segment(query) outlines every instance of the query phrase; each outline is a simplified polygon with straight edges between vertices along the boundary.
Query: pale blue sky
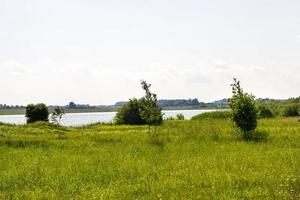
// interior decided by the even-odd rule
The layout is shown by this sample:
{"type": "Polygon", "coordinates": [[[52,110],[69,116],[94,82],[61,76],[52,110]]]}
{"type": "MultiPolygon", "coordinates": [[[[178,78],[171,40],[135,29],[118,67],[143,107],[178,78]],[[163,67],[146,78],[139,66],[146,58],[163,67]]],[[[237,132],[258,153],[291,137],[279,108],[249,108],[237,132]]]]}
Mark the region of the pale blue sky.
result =
{"type": "Polygon", "coordinates": [[[153,90],[157,93],[159,98],[198,98],[202,101],[210,101],[230,96],[230,85],[233,77],[239,78],[246,91],[251,92],[258,97],[283,98],[300,95],[300,1],[296,0],[201,0],[168,1],[164,0],[135,1],[63,0],[0,0],[0,103],[19,104],[42,102],[49,104],[65,104],[70,101],[94,104],[111,104],[117,101],[142,96],[142,91],[139,85],[139,79],[145,79],[153,84],[153,90]]]}

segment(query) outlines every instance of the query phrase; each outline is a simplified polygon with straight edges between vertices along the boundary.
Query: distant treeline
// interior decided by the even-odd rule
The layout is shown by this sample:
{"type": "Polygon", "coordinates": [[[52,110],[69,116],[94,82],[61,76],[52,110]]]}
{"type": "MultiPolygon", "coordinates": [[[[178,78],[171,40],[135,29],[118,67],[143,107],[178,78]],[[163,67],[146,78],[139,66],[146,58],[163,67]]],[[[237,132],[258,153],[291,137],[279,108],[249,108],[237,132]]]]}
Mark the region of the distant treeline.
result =
{"type": "MultiPolygon", "coordinates": [[[[219,107],[228,107],[228,104],[227,99],[224,99],[210,103],[198,102],[200,101],[196,98],[192,99],[162,99],[157,102],[159,106],[163,108],[174,107],[191,107],[200,108],[219,107]]],[[[114,105],[117,107],[120,107],[127,103],[126,101],[121,101],[123,102],[118,102],[114,105]]]]}
{"type": "Polygon", "coordinates": [[[14,105],[0,104],[0,109],[13,109],[26,108],[24,106],[20,105],[21,106],[17,105],[14,105]]]}
{"type": "MultiPolygon", "coordinates": [[[[168,109],[203,108],[228,108],[228,99],[225,98],[220,100],[214,101],[209,103],[201,102],[196,98],[192,99],[164,99],[158,100],[158,105],[164,109],[168,109]]],[[[283,108],[289,105],[296,105],[300,106],[300,97],[296,97],[298,98],[280,99],[258,98],[256,101],[271,108],[275,115],[279,115],[283,108]]],[[[78,104],[71,102],[67,105],[59,106],[59,107],[76,112],[76,110],[83,110],[81,109],[87,110],[108,111],[115,111],[122,106],[128,102],[126,101],[121,101],[111,105],[100,105],[78,104]]],[[[0,104],[0,109],[23,109],[26,107],[22,105],[14,105],[0,104]]],[[[51,109],[57,107],[57,105],[49,105],[48,108],[51,109]]]]}
{"type": "Polygon", "coordinates": [[[262,99],[260,98],[256,100],[261,104],[269,108],[273,113],[276,116],[282,115],[286,116],[290,114],[287,112],[289,112],[293,110],[300,112],[300,97],[296,97],[298,98],[292,98],[280,100],[274,99],[267,99],[269,98],[262,99]]]}
{"type": "MultiPolygon", "coordinates": [[[[196,98],[192,99],[162,99],[157,102],[160,107],[164,108],[173,107],[177,108],[184,107],[198,108],[219,107],[226,107],[228,106],[227,99],[224,99],[210,103],[198,102],[200,101],[196,98]]],[[[121,107],[129,101],[121,101],[119,102],[118,102],[113,105],[97,105],[81,104],[77,104],[74,102],[70,102],[70,103],[66,105],[60,106],[59,107],[67,109],[103,109],[116,110],[121,107]]],[[[0,108],[7,109],[26,108],[23,106],[15,106],[11,105],[11,106],[4,104],[5,105],[0,104],[0,108]]],[[[59,105],[48,105],[49,109],[57,107],[59,105]]]]}

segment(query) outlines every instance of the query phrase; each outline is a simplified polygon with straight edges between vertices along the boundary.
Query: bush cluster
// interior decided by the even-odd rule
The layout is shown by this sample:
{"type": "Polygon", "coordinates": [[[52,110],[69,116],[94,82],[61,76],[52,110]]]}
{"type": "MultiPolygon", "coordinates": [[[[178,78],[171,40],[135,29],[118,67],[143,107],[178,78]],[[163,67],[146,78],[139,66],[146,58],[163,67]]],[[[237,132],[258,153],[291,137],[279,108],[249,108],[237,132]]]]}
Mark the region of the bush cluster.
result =
{"type": "Polygon", "coordinates": [[[31,104],[27,105],[26,109],[26,113],[25,115],[27,119],[27,123],[31,123],[39,121],[48,121],[49,113],[48,109],[46,105],[42,103],[38,103],[40,104],[31,104]]]}
{"type": "Polygon", "coordinates": [[[299,108],[298,105],[294,104],[295,105],[291,104],[293,105],[286,105],[288,106],[284,107],[283,112],[283,116],[288,117],[295,116],[299,116],[299,110],[298,112],[299,108]]]}
{"type": "Polygon", "coordinates": [[[163,115],[161,111],[161,107],[158,106],[157,102],[157,98],[156,94],[151,93],[150,90],[151,85],[146,83],[145,81],[141,81],[142,88],[143,88],[145,92],[145,96],[139,99],[135,99],[135,98],[129,100],[129,102],[124,105],[119,110],[116,115],[115,119],[115,123],[118,124],[142,125],[148,124],[149,125],[158,125],[162,124],[163,120],[163,115]]]}
{"type": "Polygon", "coordinates": [[[259,105],[258,108],[258,114],[259,118],[273,118],[274,116],[274,115],[271,109],[264,105],[259,105]]]}
{"type": "Polygon", "coordinates": [[[117,113],[115,119],[115,123],[118,124],[141,125],[146,124],[146,120],[141,116],[140,109],[142,109],[141,102],[141,101],[135,98],[132,99],[130,99],[129,102],[122,106],[117,113]]]}

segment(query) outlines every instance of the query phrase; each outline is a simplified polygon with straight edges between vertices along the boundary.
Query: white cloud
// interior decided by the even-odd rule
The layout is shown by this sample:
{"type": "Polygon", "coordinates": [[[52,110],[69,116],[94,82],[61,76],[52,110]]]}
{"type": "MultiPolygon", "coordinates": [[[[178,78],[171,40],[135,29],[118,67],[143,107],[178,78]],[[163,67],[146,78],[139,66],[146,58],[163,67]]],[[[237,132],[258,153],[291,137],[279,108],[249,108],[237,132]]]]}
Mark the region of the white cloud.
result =
{"type": "Polygon", "coordinates": [[[11,75],[15,77],[18,77],[26,75],[29,72],[27,67],[26,66],[22,64],[17,61],[13,60],[11,60],[4,62],[0,63],[0,68],[2,71],[2,75],[8,76],[11,75]]]}
{"type": "Polygon", "coordinates": [[[230,84],[234,76],[240,79],[243,86],[247,92],[251,92],[259,97],[276,97],[282,94],[293,96],[293,92],[300,83],[297,76],[300,73],[298,65],[287,67],[283,75],[280,67],[257,65],[244,65],[223,61],[201,62],[197,64],[186,66],[171,64],[154,63],[133,67],[128,67],[110,68],[106,66],[68,63],[63,63],[50,59],[42,59],[34,65],[24,64],[20,62],[11,60],[0,63],[0,85],[10,85],[1,89],[3,94],[0,98],[0,102],[15,104],[24,104],[32,102],[43,102],[51,104],[64,104],[71,100],[79,103],[102,104],[109,104],[119,100],[125,100],[132,97],[140,97],[143,93],[139,85],[139,80],[144,79],[153,85],[153,91],[158,94],[158,98],[198,98],[202,101],[209,101],[230,96],[230,84]]]}
{"type": "Polygon", "coordinates": [[[296,37],[296,38],[299,43],[300,39],[300,35],[299,33],[296,37]]]}

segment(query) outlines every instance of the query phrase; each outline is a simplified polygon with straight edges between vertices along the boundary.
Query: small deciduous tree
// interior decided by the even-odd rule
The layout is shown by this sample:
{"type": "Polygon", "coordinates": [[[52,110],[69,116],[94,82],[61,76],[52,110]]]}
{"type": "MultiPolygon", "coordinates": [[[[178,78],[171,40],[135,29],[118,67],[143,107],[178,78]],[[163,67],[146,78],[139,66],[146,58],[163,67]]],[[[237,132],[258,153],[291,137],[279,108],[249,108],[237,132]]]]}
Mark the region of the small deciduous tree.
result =
{"type": "Polygon", "coordinates": [[[142,80],[141,82],[142,88],[143,88],[145,92],[145,96],[140,99],[140,103],[141,105],[140,109],[140,113],[143,119],[150,125],[160,125],[163,121],[163,116],[161,111],[162,111],[161,107],[157,104],[157,95],[151,92],[150,90],[151,84],[147,84],[147,82],[142,80]]]}
{"type": "Polygon", "coordinates": [[[151,93],[150,90],[151,85],[146,83],[146,81],[141,81],[142,88],[145,90],[145,96],[139,99],[135,99],[135,98],[129,100],[129,102],[123,105],[118,111],[115,118],[115,123],[120,124],[143,125],[148,124],[149,126],[152,125],[160,125],[163,121],[162,113],[160,108],[157,103],[157,98],[156,94],[151,93]]]}
{"type": "Polygon", "coordinates": [[[250,139],[253,130],[255,130],[257,126],[257,121],[258,117],[257,112],[257,107],[256,102],[253,95],[244,92],[240,85],[240,82],[236,79],[234,77],[234,82],[232,85],[231,83],[233,96],[229,100],[229,104],[232,111],[232,118],[238,128],[242,131],[243,135],[244,138],[249,139],[250,139]]]}
{"type": "Polygon", "coordinates": [[[31,123],[39,121],[48,121],[49,112],[47,106],[45,104],[41,103],[37,104],[31,104],[27,105],[26,109],[26,113],[25,115],[27,119],[27,123],[31,123]]]}
{"type": "Polygon", "coordinates": [[[63,109],[57,106],[54,110],[51,115],[51,120],[53,123],[60,124],[60,120],[61,121],[63,115],[65,114],[63,109]]]}

